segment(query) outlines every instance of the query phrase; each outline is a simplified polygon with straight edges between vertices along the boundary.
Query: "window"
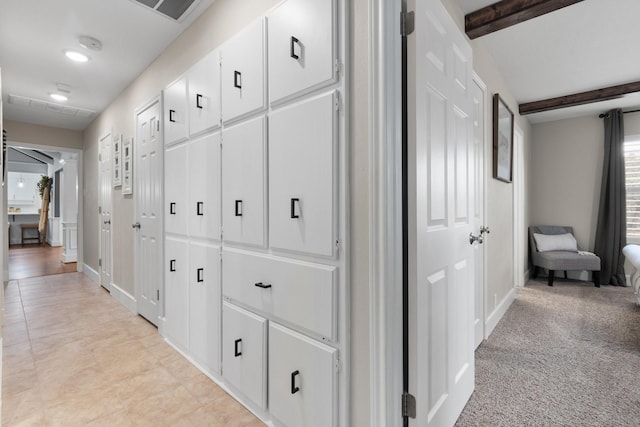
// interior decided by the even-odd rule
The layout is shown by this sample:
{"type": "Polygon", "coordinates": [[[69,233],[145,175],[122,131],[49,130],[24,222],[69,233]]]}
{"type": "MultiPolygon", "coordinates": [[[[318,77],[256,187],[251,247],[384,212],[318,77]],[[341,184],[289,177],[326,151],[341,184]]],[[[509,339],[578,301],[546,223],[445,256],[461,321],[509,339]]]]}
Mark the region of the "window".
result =
{"type": "Polygon", "coordinates": [[[626,136],[624,146],[625,166],[627,217],[627,238],[630,243],[640,243],[640,135],[634,136],[626,136]]]}

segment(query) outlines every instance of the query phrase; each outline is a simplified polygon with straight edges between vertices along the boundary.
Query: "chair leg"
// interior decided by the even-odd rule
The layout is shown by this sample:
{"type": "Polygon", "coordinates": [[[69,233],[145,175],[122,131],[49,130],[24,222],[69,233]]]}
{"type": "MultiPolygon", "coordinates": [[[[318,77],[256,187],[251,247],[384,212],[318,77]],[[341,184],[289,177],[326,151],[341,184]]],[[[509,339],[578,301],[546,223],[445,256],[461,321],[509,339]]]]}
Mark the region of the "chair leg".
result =
{"type": "Polygon", "coordinates": [[[533,266],[533,269],[532,278],[535,279],[538,277],[538,268],[537,266],[533,266]]]}
{"type": "Polygon", "coordinates": [[[548,286],[553,286],[554,275],[554,271],[553,270],[549,270],[548,273],[548,286]]]}
{"type": "Polygon", "coordinates": [[[595,287],[600,287],[600,282],[599,271],[593,271],[593,280],[595,287]]]}

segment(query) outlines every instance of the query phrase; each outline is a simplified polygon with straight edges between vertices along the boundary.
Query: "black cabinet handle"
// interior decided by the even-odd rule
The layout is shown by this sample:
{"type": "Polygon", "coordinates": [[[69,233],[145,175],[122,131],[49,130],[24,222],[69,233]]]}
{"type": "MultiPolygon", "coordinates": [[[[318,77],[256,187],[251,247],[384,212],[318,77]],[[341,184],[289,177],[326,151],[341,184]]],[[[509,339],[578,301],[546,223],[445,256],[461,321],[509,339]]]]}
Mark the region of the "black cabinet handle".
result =
{"type": "Polygon", "coordinates": [[[267,289],[272,287],[272,285],[270,284],[265,284],[261,282],[257,282],[259,283],[255,283],[254,286],[264,289],[267,289]]]}
{"type": "Polygon", "coordinates": [[[197,215],[199,216],[203,216],[203,202],[197,202],[197,215]]]}
{"type": "Polygon", "coordinates": [[[241,76],[241,72],[237,71],[234,71],[234,87],[241,89],[242,87],[241,76]]]}
{"type": "Polygon", "coordinates": [[[202,282],[204,281],[203,276],[203,268],[198,268],[197,271],[197,282],[202,282]]]}
{"type": "Polygon", "coordinates": [[[170,205],[169,213],[172,215],[175,215],[176,213],[175,209],[176,205],[176,203],[175,202],[171,202],[170,205]]]}
{"type": "Polygon", "coordinates": [[[175,122],[174,116],[175,112],[175,110],[170,109],[169,112],[169,121],[171,122],[175,122]]]}
{"type": "Polygon", "coordinates": [[[290,217],[294,219],[297,218],[299,218],[299,214],[296,213],[296,205],[299,204],[299,198],[291,198],[290,211],[290,217]]]}
{"type": "Polygon", "coordinates": [[[234,345],[234,356],[237,357],[242,355],[242,351],[237,348],[239,348],[239,344],[241,344],[242,340],[243,339],[236,339],[234,345]]]}
{"type": "Polygon", "coordinates": [[[300,388],[296,386],[296,377],[300,374],[299,370],[297,370],[291,373],[291,394],[295,394],[296,392],[300,391],[300,388]]]}
{"type": "Polygon", "coordinates": [[[235,216],[240,217],[242,216],[242,200],[235,200],[235,216]]]}
{"type": "Polygon", "coordinates": [[[170,264],[169,268],[170,267],[169,271],[171,272],[175,272],[176,270],[175,266],[176,262],[176,260],[174,259],[172,260],[170,260],[170,264]]]}
{"type": "Polygon", "coordinates": [[[291,58],[296,59],[296,60],[299,59],[299,54],[298,56],[295,52],[295,45],[298,44],[299,44],[299,40],[296,37],[292,36],[291,35],[290,46],[290,54],[291,58]]]}
{"type": "Polygon", "coordinates": [[[200,94],[196,94],[196,106],[198,109],[202,109],[203,107],[201,103],[202,95],[200,94]]]}

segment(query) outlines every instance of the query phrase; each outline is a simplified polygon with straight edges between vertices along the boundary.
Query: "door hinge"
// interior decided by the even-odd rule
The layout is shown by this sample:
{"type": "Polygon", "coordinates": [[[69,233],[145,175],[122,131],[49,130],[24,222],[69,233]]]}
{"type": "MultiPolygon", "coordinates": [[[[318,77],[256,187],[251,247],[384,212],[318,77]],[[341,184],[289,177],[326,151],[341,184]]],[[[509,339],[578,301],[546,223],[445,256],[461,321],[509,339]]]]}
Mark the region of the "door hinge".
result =
{"type": "Polygon", "coordinates": [[[334,66],[335,68],[335,72],[339,75],[343,74],[342,73],[342,64],[340,60],[336,58],[334,66]]]}
{"type": "Polygon", "coordinates": [[[159,289],[157,289],[157,301],[161,300],[160,299],[159,289]]]}
{"type": "Polygon", "coordinates": [[[102,209],[100,205],[98,208],[99,215],[100,214],[102,214],[102,209]]]}
{"type": "Polygon", "coordinates": [[[102,259],[99,259],[98,266],[101,267],[102,265],[102,259]]]}
{"type": "Polygon", "coordinates": [[[341,110],[341,105],[340,92],[336,92],[335,94],[334,103],[335,111],[340,112],[341,110]]]}
{"type": "Polygon", "coordinates": [[[401,28],[401,35],[406,37],[414,32],[415,26],[415,14],[412,10],[411,12],[401,12],[401,20],[400,24],[401,28]]]}
{"type": "Polygon", "coordinates": [[[158,132],[160,131],[160,123],[158,119],[156,122],[157,127],[156,125],[156,127],[158,132]]]}
{"type": "Polygon", "coordinates": [[[405,417],[416,418],[416,400],[414,396],[408,392],[404,392],[402,396],[402,416],[405,417]]]}

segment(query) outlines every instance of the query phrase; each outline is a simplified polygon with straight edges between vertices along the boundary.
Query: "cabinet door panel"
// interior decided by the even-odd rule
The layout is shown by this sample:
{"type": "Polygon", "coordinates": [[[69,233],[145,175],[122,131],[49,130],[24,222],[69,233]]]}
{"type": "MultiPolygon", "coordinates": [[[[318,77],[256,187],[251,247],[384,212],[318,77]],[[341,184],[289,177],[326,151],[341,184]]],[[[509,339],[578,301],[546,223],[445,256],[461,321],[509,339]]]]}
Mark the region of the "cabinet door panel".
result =
{"type": "Polygon", "coordinates": [[[216,49],[198,62],[188,73],[188,92],[190,135],[195,135],[216,127],[220,126],[220,72],[219,53],[216,49]]]}
{"type": "Polygon", "coordinates": [[[333,82],[336,78],[336,33],[336,0],[286,0],[268,16],[269,94],[272,103],[297,93],[333,82]]]}
{"type": "Polygon", "coordinates": [[[335,217],[336,213],[334,190],[336,184],[335,153],[336,118],[334,92],[320,97],[287,107],[272,114],[269,125],[269,228],[270,247],[325,256],[333,256],[336,237],[335,217]]]}
{"type": "Polygon", "coordinates": [[[186,139],[188,135],[187,91],[186,77],[182,77],[174,82],[164,90],[164,132],[165,144],[169,145],[186,139]]]}
{"type": "Polygon", "coordinates": [[[221,202],[220,163],[220,133],[215,133],[204,136],[189,143],[188,166],[189,183],[188,188],[189,235],[193,237],[215,240],[220,240],[220,206],[221,202]]]}
{"type": "Polygon", "coordinates": [[[264,19],[261,19],[243,30],[222,46],[221,51],[221,58],[222,68],[221,75],[222,97],[222,111],[223,121],[227,122],[266,108],[264,33],[264,19]]]}
{"type": "Polygon", "coordinates": [[[167,148],[165,154],[165,232],[186,235],[187,231],[188,212],[187,201],[187,144],[167,148]]]}
{"type": "Polygon", "coordinates": [[[266,344],[267,320],[227,302],[223,302],[223,376],[247,397],[262,408],[266,409],[266,344]]]}
{"type": "Polygon", "coordinates": [[[273,416],[287,426],[327,427],[336,425],[336,411],[337,383],[336,366],[337,350],[274,323],[270,321],[269,328],[269,400],[270,411],[273,416]]]}
{"type": "Polygon", "coordinates": [[[189,289],[188,258],[187,254],[188,246],[187,242],[166,237],[165,242],[165,320],[163,332],[166,338],[175,345],[184,351],[188,349],[189,345],[189,321],[188,317],[189,307],[189,289]]]}
{"type": "Polygon", "coordinates": [[[245,123],[226,129],[222,136],[223,143],[222,156],[222,180],[223,184],[222,207],[223,211],[222,216],[224,234],[223,238],[225,242],[232,242],[261,247],[265,245],[265,136],[265,118],[261,117],[245,123]]]}
{"type": "Polygon", "coordinates": [[[220,296],[220,249],[216,246],[203,245],[195,243],[189,243],[189,281],[190,285],[189,306],[189,335],[190,353],[197,361],[213,372],[219,372],[220,364],[221,303],[220,296]]]}

